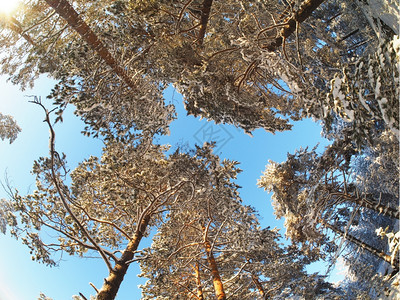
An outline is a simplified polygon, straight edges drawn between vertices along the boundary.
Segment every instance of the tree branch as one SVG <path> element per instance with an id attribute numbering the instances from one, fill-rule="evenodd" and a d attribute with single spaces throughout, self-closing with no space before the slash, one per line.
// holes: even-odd
<path id="1" fill-rule="evenodd" d="M 44 106 L 36 96 L 33 103 L 34 103 L 40 106 L 44 111 L 46 116 L 44 121 L 46 122 L 48 126 L 50 131 L 49 146 L 50 150 L 51 170 L 51 178 L 56 189 L 60 197 L 62 203 L 67 212 L 69 213 L 74 221 L 82 231 L 83 233 L 97 250 L 103 259 L 107 266 L 110 272 L 113 269 L 110 262 L 103 250 L 91 236 L 89 233 L 72 211 L 64 194 L 59 184 L 56 173 L 55 168 L 55 162 L 54 160 L 56 155 L 55 144 L 55 133 L 50 121 L 50 113 Z"/>
<path id="2" fill-rule="evenodd" d="M 271 43 L 262 47 L 266 49 L 271 52 L 276 51 L 283 43 L 284 39 L 286 39 L 295 32 L 297 27 L 295 23 L 301 23 L 307 19 L 325 0 L 306 0 L 300 7 L 298 11 L 293 15 L 285 21 L 284 28 L 280 32 L 278 37 Z"/>
<path id="3" fill-rule="evenodd" d="M 352 235 L 348 234 L 346 234 L 340 229 L 336 226 L 332 225 L 325 221 L 321 220 L 321 222 L 325 227 L 330 229 L 334 232 L 342 236 L 347 240 L 351 242 L 362 249 L 369 251 L 372 254 L 382 259 L 390 264 L 391 264 L 391 256 L 378 249 L 374 247 L 363 242 Z"/>
<path id="4" fill-rule="evenodd" d="M 113 227 L 121 233 L 129 240 L 131 239 L 131 238 L 124 230 L 114 223 L 110 221 L 104 220 L 99 219 L 91 216 L 83 207 L 75 203 L 73 204 L 78 208 L 83 211 L 83 213 L 87 216 L 89 220 L 94 221 L 100 223 L 109 225 Z M 116 218 L 119 219 L 120 217 Z"/>
<path id="5" fill-rule="evenodd" d="M 202 245 L 204 243 L 202 242 L 195 242 L 182 246 L 178 249 L 169 255 L 167 259 L 168 260 L 173 256 L 178 253 L 184 249 L 189 247 L 194 246 Z"/>
<path id="6" fill-rule="evenodd" d="M 178 20 L 176 26 L 176 31 L 178 31 L 180 26 L 181 21 L 184 13 L 189 5 L 194 1 L 192 0 L 190 0 L 186 3 L 185 3 L 179 14 Z"/>

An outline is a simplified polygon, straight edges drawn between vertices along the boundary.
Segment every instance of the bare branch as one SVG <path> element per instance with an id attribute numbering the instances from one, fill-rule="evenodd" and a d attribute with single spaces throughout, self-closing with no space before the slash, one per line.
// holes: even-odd
<path id="1" fill-rule="evenodd" d="M 239 276 L 241 272 L 242 272 L 245 266 L 248 265 L 248 262 L 245 262 L 238 271 L 238 272 L 229 279 L 223 282 L 224 285 L 232 281 L 238 276 Z"/>
<path id="2" fill-rule="evenodd" d="M 89 285 L 93 287 L 93 288 L 96 292 L 97 294 L 99 291 L 95 286 L 93 283 L 89 282 Z"/>
<path id="3" fill-rule="evenodd" d="M 89 300 L 80 292 L 79 293 L 80 297 L 81 297 L 85 300 Z"/>
<path id="4" fill-rule="evenodd" d="M 26 29 L 24 29 L 22 33 L 25 34 L 34 28 L 45 22 L 49 19 L 54 15 L 55 15 L 56 12 L 55 11 L 51 13 L 44 17 L 43 19 L 36 22 L 31 26 Z"/>
<path id="5" fill-rule="evenodd" d="M 189 247 L 201 245 L 204 243 L 202 242 L 195 242 L 182 246 L 178 249 L 172 253 L 168 256 L 167 260 L 170 260 L 172 256 L 176 255 L 178 253 L 184 249 L 188 248 Z"/>

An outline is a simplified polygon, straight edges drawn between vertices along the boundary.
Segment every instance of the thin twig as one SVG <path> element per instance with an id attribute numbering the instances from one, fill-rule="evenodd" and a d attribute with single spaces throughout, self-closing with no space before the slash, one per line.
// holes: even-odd
<path id="1" fill-rule="evenodd" d="M 183 7 L 180 12 L 179 15 L 178 20 L 176 26 L 176 30 L 177 32 L 180 26 L 181 20 L 182 22 L 183 15 L 187 8 L 193 1 L 194 0 L 189 0 Z"/>
<path id="2" fill-rule="evenodd" d="M 300 65 L 301 70 L 303 71 L 303 64 L 301 55 L 300 50 L 299 33 L 299 31 L 300 23 L 296 21 L 296 37 L 295 35 L 296 41 L 296 45 L 298 57 Z"/>
<path id="3" fill-rule="evenodd" d="M 85 300 L 89 300 L 80 292 L 79 293 L 80 297 L 81 297 Z"/>
<path id="4" fill-rule="evenodd" d="M 93 288 L 96 292 L 97 294 L 99 291 L 95 286 L 93 283 L 89 282 L 89 285 L 93 287 Z"/>

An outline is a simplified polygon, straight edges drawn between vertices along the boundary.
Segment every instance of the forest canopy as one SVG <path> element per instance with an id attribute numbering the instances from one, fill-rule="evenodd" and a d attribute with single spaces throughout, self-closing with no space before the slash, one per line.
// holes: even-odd
<path id="1" fill-rule="evenodd" d="M 320 0 L 289 1 L 189 0 L 157 1 L 124 0 L 112 1 L 24 0 L 13 13 L 0 15 L 1 73 L 23 90 L 33 86 L 39 77 L 46 76 L 56 83 L 47 97 L 52 107 L 36 96 L 30 99 L 43 113 L 44 121 L 49 130 L 49 155 L 35 160 L 32 172 L 36 178 L 36 188 L 32 193 L 22 194 L 10 185 L 5 187 L 10 197 L 0 201 L 0 229 L 18 239 L 30 249 L 33 259 L 50 266 L 57 265 L 55 258 L 62 253 L 83 257 L 99 256 L 107 268 L 102 287 L 94 287 L 94 299 L 115 299 L 131 264 L 138 264 L 147 283 L 142 286 L 142 299 L 360 299 L 389 296 L 397 293 L 399 262 L 399 117 L 400 73 L 399 4 L 383 0 L 352 1 Z M 170 150 L 170 146 L 157 144 L 156 137 L 169 135 L 171 121 L 179 117 L 174 106 L 164 98 L 165 89 L 172 86 L 182 95 L 186 113 L 215 123 L 232 124 L 250 135 L 258 128 L 274 134 L 291 130 L 293 122 L 311 118 L 321 124 L 323 136 L 331 142 L 326 148 L 299 148 L 282 162 L 269 161 L 257 185 L 269 192 L 276 217 L 285 219 L 286 243 L 277 229 L 261 228 L 255 208 L 243 204 L 237 179 L 240 162 L 221 158 L 215 152 L 216 143 L 206 143 L 191 149 Z M 103 141 L 102 154 L 89 156 L 73 170 L 68 170 L 67 157 L 55 145 L 56 131 L 53 124 L 63 121 L 64 111 L 74 106 L 74 114 L 86 124 L 83 134 Z M 347 280 L 333 285 L 322 274 L 306 272 L 309 264 L 323 261 L 333 266 L 340 256 L 348 267 Z M 0 137 L 13 143 L 20 129 L 12 117 L 0 113 Z M 153 240 L 149 247 L 142 246 L 145 239 Z M 81 293 L 76 299 L 88 299 Z"/>

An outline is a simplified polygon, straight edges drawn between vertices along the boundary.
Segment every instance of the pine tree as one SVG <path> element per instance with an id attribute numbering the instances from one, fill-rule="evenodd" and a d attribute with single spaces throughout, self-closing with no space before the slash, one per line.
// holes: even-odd
<path id="1" fill-rule="evenodd" d="M 106 1 L 96 4 L 85 2 L 75 4 L 75 9 L 62 16 L 44 3 L 32 1 L 26 7 L 23 15 L 17 15 L 13 18 L 19 23 L 20 33 L 8 30 L 7 23 L 4 26 L 1 44 L 4 55 L 2 62 L 2 72 L 11 74 L 11 81 L 24 87 L 33 85 L 35 79 L 41 74 L 46 74 L 58 81 L 49 97 L 60 107 L 58 120 L 62 120 L 62 112 L 67 105 L 72 103 L 77 107 L 76 113 L 88 124 L 86 132 L 97 136 L 101 134 L 111 137 L 118 133 L 121 138 L 129 138 L 134 127 L 147 135 L 167 132 L 169 123 L 174 117 L 173 107 L 165 105 L 162 93 L 165 87 L 162 83 L 141 75 L 143 70 L 134 69 L 129 65 L 132 60 L 128 59 L 140 54 L 140 45 L 135 40 L 141 36 L 129 35 L 133 40 L 125 39 L 121 45 L 121 36 L 116 33 L 124 27 L 129 30 L 131 24 L 126 19 L 118 20 L 119 17 L 111 12 L 116 9 Z M 77 13 L 76 9 L 85 10 L 87 23 L 83 20 L 83 16 Z M 29 35 L 30 42 L 21 38 L 21 32 L 25 35 Z M 126 22 L 123 26 L 117 22 Z M 95 21 L 96 27 L 92 26 Z"/>
<path id="2" fill-rule="evenodd" d="M 334 253 L 337 247 L 327 235 L 324 229 L 329 228 L 349 241 L 390 262 L 389 256 L 381 249 L 376 249 L 352 235 L 352 231 L 359 221 L 360 215 L 359 209 L 369 211 L 373 216 L 381 215 L 393 221 L 399 217 L 396 201 L 398 194 L 389 194 L 385 184 L 385 177 L 391 178 L 392 175 L 398 178 L 399 168 L 374 170 L 382 180 L 382 187 L 373 189 L 366 188 L 365 181 L 360 175 L 357 165 L 353 165 L 351 161 L 368 161 L 371 157 L 366 157 L 362 154 L 357 154 L 353 145 L 346 138 L 342 140 L 335 140 L 332 145 L 328 146 L 323 154 L 318 154 L 315 148 L 311 150 L 305 149 L 297 150 L 294 155 L 288 154 L 288 160 L 280 164 L 271 161 L 263 175 L 258 182 L 259 186 L 273 193 L 272 198 L 275 213 L 278 218 L 285 217 L 286 235 L 296 242 L 302 243 L 306 249 L 321 251 L 318 247 L 323 246 L 326 253 Z M 381 154 L 382 162 L 386 161 L 385 155 L 392 156 L 391 152 Z M 389 147 L 383 142 L 381 146 Z M 394 187 L 391 191 L 397 191 Z M 352 159 L 353 155 L 357 160 Z"/>
<path id="3" fill-rule="evenodd" d="M 378 44 L 389 45 L 393 34 L 388 34 L 384 43 L 376 36 L 363 3 L 312 0 L 287 4 L 271 1 L 180 1 L 156 2 L 126 1 L 77 2 L 74 11 L 53 13 L 41 3 L 32 2 L 20 23 L 20 32 L 28 34 L 35 47 L 28 43 L 17 43 L 21 34 L 8 35 L 1 44 L 7 46 L 3 67 L 3 73 L 14 74 L 14 82 L 24 85 L 31 82 L 38 74 L 47 73 L 60 80 L 55 97 L 58 104 L 75 102 L 95 132 L 106 126 L 97 122 L 99 111 L 90 114 L 89 109 L 103 110 L 100 114 L 116 114 L 115 110 L 110 112 L 106 107 L 110 104 L 114 107 L 131 106 L 135 114 L 152 103 L 158 107 L 156 115 L 165 115 L 160 108 L 162 101 L 149 92 L 172 82 L 183 95 L 188 113 L 221 122 L 234 124 L 249 132 L 260 127 L 272 132 L 291 129 L 290 121 L 310 116 L 323 121 L 328 130 L 335 114 L 347 117 L 343 107 L 355 109 L 355 93 L 346 93 L 347 103 L 337 104 L 337 92 L 329 96 L 342 83 L 346 86 L 353 86 L 351 82 L 347 84 L 339 74 L 344 68 L 352 74 L 362 66 L 354 68 L 354 59 L 375 65 L 373 55 Z M 368 104 L 381 110 L 372 117 L 384 120 L 389 128 L 397 130 L 398 124 L 396 97 L 387 98 L 380 88 L 379 93 L 387 102 L 378 99 L 368 100 Z M 354 124 L 360 143 L 371 125 L 368 121 L 368 108 L 363 114 L 355 113 Z M 381 85 L 395 86 L 396 72 L 396 67 L 389 77 L 382 71 L 374 75 L 373 88 L 380 77 Z M 138 97 L 121 88 L 121 79 L 128 86 L 147 86 Z M 10 55 L 22 51 L 28 54 L 29 59 L 12 60 Z M 86 61 L 90 48 L 95 49 L 102 59 L 95 53 L 92 60 Z M 364 75 L 357 76 L 345 75 L 361 85 Z M 54 8 L 62 1 L 48 1 Z M 77 28 L 84 35 L 75 40 Z M 144 124 L 139 117 L 135 117 L 135 124 Z M 124 101 L 112 102 L 121 95 Z M 109 119 L 123 119 L 117 114 Z M 387 64 L 396 60 L 393 56 Z M 75 20 L 68 19 L 73 13 Z M 10 44 L 16 52 L 11 52 Z M 113 92 L 108 92 L 110 84 Z"/>
<path id="4" fill-rule="evenodd" d="M 142 287 L 144 299 L 151 299 L 155 297 L 162 299 L 212 298 L 225 299 L 232 297 L 239 299 L 260 299 L 276 297 L 288 289 L 292 292 L 285 295 L 309 295 L 315 287 L 315 275 L 307 275 L 303 267 L 312 260 L 295 247 L 284 248 L 280 245 L 277 230 L 261 229 L 259 225 L 253 209 L 242 205 L 235 185 L 229 180 L 236 177 L 237 171 L 234 162 L 224 161 L 220 164 L 215 161 L 216 157 L 210 153 L 202 151 L 203 163 L 209 166 L 208 171 L 194 184 L 194 188 L 201 191 L 201 199 L 195 196 L 178 210 L 174 210 L 169 213 L 167 220 L 158 230 L 153 240 L 152 246 L 144 251 L 141 259 L 142 277 L 147 277 L 149 281 Z"/>
<path id="5" fill-rule="evenodd" d="M 45 120 L 50 129 L 50 154 L 48 158 L 43 157 L 35 162 L 33 172 L 36 176 L 37 189 L 31 195 L 23 196 L 17 191 L 10 190 L 11 200 L 1 202 L 2 232 L 6 222 L 12 235 L 19 238 L 31 249 L 32 259 L 54 266 L 57 260 L 57 253 L 61 254 L 65 252 L 71 255 L 90 256 L 95 253 L 101 257 L 108 268 L 109 274 L 102 287 L 97 290 L 97 299 L 114 299 L 130 264 L 136 260 L 135 256 L 138 252 L 141 240 L 149 234 L 149 229 L 165 223 L 166 213 L 189 208 L 185 202 L 206 201 L 203 188 L 209 188 L 212 184 L 205 175 L 210 172 L 210 163 L 214 166 L 219 163 L 218 157 L 212 154 L 212 149 L 210 145 L 199 148 L 194 156 L 178 153 L 169 156 L 165 154 L 167 147 L 153 145 L 150 140 L 143 139 L 126 143 L 115 140 L 106 142 L 101 158 L 91 157 L 83 162 L 69 175 L 64 154 L 58 154 L 55 148 L 55 135 L 49 113 L 37 98 L 36 103 L 46 111 Z M 226 167 L 227 174 L 221 173 L 221 181 L 236 175 Z M 70 185 L 65 182 L 68 175 L 72 181 Z M 45 231 L 52 233 L 53 238 L 49 238 Z M 207 155 L 213 159 L 207 162 Z M 227 186 L 224 191 L 230 191 Z"/>

